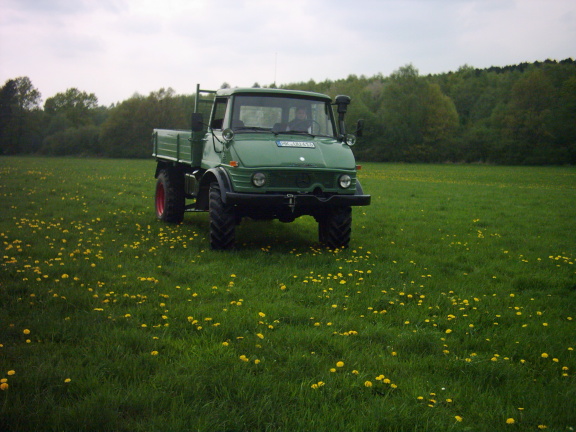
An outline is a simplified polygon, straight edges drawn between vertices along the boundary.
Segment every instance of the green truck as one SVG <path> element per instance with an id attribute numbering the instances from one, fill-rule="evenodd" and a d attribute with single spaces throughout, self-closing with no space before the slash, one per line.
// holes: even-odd
<path id="1" fill-rule="evenodd" d="M 310 92 L 263 88 L 229 88 L 216 91 L 202 90 L 197 86 L 195 108 L 191 118 L 191 130 L 173 130 L 155 129 L 152 136 L 153 154 L 157 162 L 156 173 L 155 206 L 157 218 L 168 223 L 182 223 L 185 212 L 209 211 L 209 235 L 211 248 L 219 250 L 234 248 L 235 228 L 245 217 L 257 220 L 278 220 L 288 223 L 303 215 L 310 215 L 318 222 L 319 241 L 331 248 L 343 248 L 348 246 L 351 234 L 352 214 L 351 207 L 369 205 L 371 197 L 365 194 L 357 178 L 357 167 L 351 148 L 362 131 L 362 120 L 358 121 L 355 134 L 346 134 L 344 119 L 350 100 L 349 96 L 337 96 L 333 102 L 329 96 Z M 209 104 L 211 108 L 204 113 L 201 107 Z M 337 118 L 334 114 L 332 107 L 336 107 Z"/>

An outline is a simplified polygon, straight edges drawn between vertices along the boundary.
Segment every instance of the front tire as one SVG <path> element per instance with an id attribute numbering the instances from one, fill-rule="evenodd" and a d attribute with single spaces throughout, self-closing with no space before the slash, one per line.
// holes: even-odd
<path id="1" fill-rule="evenodd" d="M 161 170 L 157 178 L 155 197 L 155 206 L 157 218 L 165 222 L 172 223 L 180 223 L 183 221 L 185 209 L 185 201 L 183 177 L 176 172 L 171 170 Z"/>
<path id="2" fill-rule="evenodd" d="M 225 250 L 230 249 L 234 246 L 235 240 L 235 235 L 236 219 L 233 207 L 224 203 L 222 200 L 220 185 L 216 181 L 210 184 L 209 195 L 209 208 L 210 230 L 210 245 L 213 250 Z"/>
<path id="3" fill-rule="evenodd" d="M 352 211 L 351 207 L 339 207 L 328 210 L 327 213 L 318 219 L 318 224 L 319 240 L 331 249 L 342 248 L 347 248 L 349 244 L 351 236 L 352 215 Z"/>

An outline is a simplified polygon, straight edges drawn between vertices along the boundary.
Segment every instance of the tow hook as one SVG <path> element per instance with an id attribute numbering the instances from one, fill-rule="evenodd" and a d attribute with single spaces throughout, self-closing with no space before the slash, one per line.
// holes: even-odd
<path id="1" fill-rule="evenodd" d="M 291 210 L 293 214 L 294 213 L 296 202 L 296 197 L 292 194 L 287 194 L 286 197 L 288 200 L 288 206 Z"/>

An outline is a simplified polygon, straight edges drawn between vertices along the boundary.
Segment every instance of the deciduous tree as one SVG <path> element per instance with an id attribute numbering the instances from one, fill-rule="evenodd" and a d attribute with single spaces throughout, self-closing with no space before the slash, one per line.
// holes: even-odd
<path id="1" fill-rule="evenodd" d="M 54 96 L 47 99 L 44 108 L 45 112 L 52 117 L 62 113 L 71 123 L 73 127 L 78 127 L 88 125 L 93 123 L 92 115 L 92 111 L 98 107 L 98 99 L 94 93 L 89 94 L 76 88 L 69 88 L 63 93 L 58 93 Z"/>
<path id="2" fill-rule="evenodd" d="M 33 119 L 40 116 L 34 115 L 34 111 L 37 111 L 41 100 L 41 94 L 32 84 L 28 77 L 19 77 L 17 78 L 8 80 L 0 90 L 0 152 L 4 153 L 13 154 L 24 152 L 28 152 L 35 147 L 34 143 L 39 140 L 34 131 L 36 130 Z"/>

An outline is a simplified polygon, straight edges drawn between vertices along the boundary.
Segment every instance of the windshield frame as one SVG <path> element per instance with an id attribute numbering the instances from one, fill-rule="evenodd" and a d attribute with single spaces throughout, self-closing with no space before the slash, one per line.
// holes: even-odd
<path id="1" fill-rule="evenodd" d="M 317 97 L 306 95 L 273 93 L 249 92 L 234 94 L 232 98 L 228 122 L 229 127 L 236 133 L 251 133 L 302 134 L 314 137 L 319 136 L 337 139 L 337 131 L 330 98 Z M 303 107 L 307 110 L 310 126 L 307 130 L 290 130 L 287 124 L 295 120 L 296 110 Z M 245 111 L 241 107 L 254 107 L 250 122 L 255 124 L 247 124 L 243 121 L 250 119 L 250 108 Z M 259 107 L 269 107 L 269 112 L 257 111 Z M 256 118 L 265 116 L 268 118 L 256 120 Z"/>

